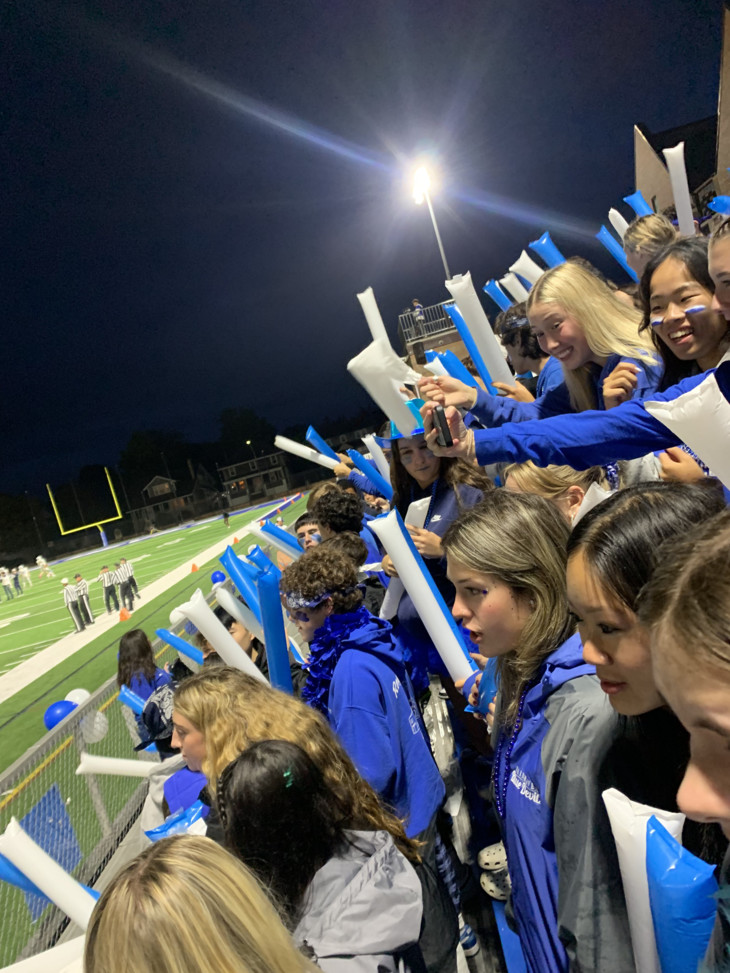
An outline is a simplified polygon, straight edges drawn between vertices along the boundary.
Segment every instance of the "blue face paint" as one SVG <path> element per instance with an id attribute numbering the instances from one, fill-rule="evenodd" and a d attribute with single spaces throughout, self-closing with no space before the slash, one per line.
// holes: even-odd
<path id="1" fill-rule="evenodd" d="M 687 315 L 695 314 L 706 311 L 707 307 L 704 305 L 697 305 L 684 309 L 684 314 Z M 650 319 L 650 327 L 655 328 L 660 327 L 664 322 L 664 317 L 658 317 Z"/>

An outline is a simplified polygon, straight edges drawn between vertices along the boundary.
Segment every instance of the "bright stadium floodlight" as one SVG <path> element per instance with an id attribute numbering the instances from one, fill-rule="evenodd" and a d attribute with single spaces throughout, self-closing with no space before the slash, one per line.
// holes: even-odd
<path id="1" fill-rule="evenodd" d="M 428 207 L 437 241 L 447 280 L 451 280 L 451 275 L 446 258 L 444 249 L 432 205 L 429 193 L 431 186 L 431 182 L 429 174 L 425 166 L 420 166 L 414 174 L 413 193 L 414 201 L 419 205 L 425 200 Z"/>

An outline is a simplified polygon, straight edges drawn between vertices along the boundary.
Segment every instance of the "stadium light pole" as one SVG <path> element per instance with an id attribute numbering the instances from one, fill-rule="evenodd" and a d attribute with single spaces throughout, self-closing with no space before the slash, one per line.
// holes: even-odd
<path id="1" fill-rule="evenodd" d="M 425 200 L 427 204 L 437 241 L 447 280 L 451 280 L 451 274 L 448 265 L 443 245 L 435 216 L 429 192 L 431 184 L 429 174 L 425 167 L 421 167 L 414 173 L 413 199 L 419 206 Z"/>
<path id="2" fill-rule="evenodd" d="M 256 455 L 253 449 L 251 440 L 249 440 L 245 441 L 245 443 L 249 448 L 252 454 L 254 461 L 256 461 Z"/>

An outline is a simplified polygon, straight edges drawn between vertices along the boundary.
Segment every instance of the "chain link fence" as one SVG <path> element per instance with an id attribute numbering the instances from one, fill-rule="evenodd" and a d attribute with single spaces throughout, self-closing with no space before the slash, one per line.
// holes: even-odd
<path id="1" fill-rule="evenodd" d="M 113 677 L 0 776 L 0 833 L 14 816 L 35 841 L 81 883 L 93 886 L 139 815 L 148 790 L 145 779 L 106 775 L 75 775 L 83 752 L 103 756 L 158 761 L 158 754 L 145 751 L 135 754 L 133 748 L 141 741 L 132 712 L 118 701 L 118 688 Z M 69 921 L 65 914 L 43 897 L 22 890 L 4 881 L 0 881 L 0 915 L 3 919 L 0 940 L 0 968 L 55 946 Z M 177 652 L 157 638 L 153 643 L 158 666 L 177 659 Z M 186 639 L 191 638 L 182 625 L 172 630 Z M 187 657 L 184 662 L 192 669 L 198 669 Z M 213 592 L 206 600 L 215 601 Z"/>

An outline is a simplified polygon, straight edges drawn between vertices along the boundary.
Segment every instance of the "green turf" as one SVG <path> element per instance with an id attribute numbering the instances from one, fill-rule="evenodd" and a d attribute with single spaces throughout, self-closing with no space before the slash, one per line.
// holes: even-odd
<path id="1" fill-rule="evenodd" d="M 220 566 L 215 558 L 205 564 L 199 563 L 200 572 L 192 573 L 152 600 L 141 599 L 129 621 L 119 623 L 48 672 L 39 675 L 37 680 L 0 705 L 0 771 L 4 770 L 44 735 L 43 714 L 50 703 L 63 698 L 72 689 L 83 688 L 93 692 L 115 674 L 118 643 L 123 633 L 134 628 L 144 628 L 150 635 L 158 627 L 169 627 L 170 610 L 187 599 L 198 586 L 208 591 L 210 573 Z M 211 546 L 224 533 L 221 522 L 217 521 L 171 547 L 160 547 L 160 541 L 171 540 L 171 534 L 152 538 L 108 554 L 112 561 L 121 554 L 135 563 L 135 575 L 141 588 L 192 558 L 194 554 Z M 28 593 L 2 606 L 5 616 L 19 612 L 6 609 L 25 601 L 38 587 L 45 595 L 61 601 L 60 621 L 63 627 L 56 638 L 68 633 L 70 618 L 59 597 L 60 577 L 80 571 L 88 579 L 93 573 L 75 565 L 108 563 L 100 553 L 98 558 L 80 558 L 55 567 L 56 579 L 35 580 Z M 283 516 L 287 523 L 294 522 L 306 503 L 304 498 L 287 509 Z M 241 534 L 236 550 L 244 554 L 254 538 Z M 136 561 L 137 552 L 153 552 L 151 542 L 156 542 L 156 556 Z M 103 597 L 98 591 L 92 598 L 92 606 L 97 613 Z M 164 554 L 169 550 L 175 550 L 175 561 L 171 564 Z M 19 628 L 16 632 L 18 643 L 29 635 Z M 239 519 L 242 525 L 251 521 L 251 513 Z M 3 629 L 2 638 L 9 644 L 8 629 Z M 231 531 L 235 531 L 236 519 L 231 519 Z"/>

